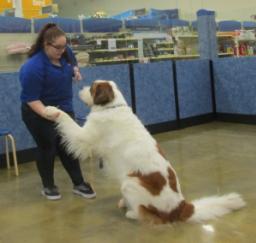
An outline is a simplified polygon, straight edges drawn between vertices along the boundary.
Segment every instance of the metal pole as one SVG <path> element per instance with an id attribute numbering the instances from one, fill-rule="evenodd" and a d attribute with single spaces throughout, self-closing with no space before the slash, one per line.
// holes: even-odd
<path id="1" fill-rule="evenodd" d="M 15 9 L 15 17 L 23 17 L 22 1 L 23 0 L 14 0 L 13 2 L 13 6 Z"/>

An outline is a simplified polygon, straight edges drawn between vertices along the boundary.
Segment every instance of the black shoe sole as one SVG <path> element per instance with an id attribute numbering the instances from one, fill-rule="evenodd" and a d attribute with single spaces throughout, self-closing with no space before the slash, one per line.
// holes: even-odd
<path id="1" fill-rule="evenodd" d="M 86 194 L 79 191 L 80 190 L 73 189 L 73 193 L 77 195 L 79 195 L 83 197 L 88 199 L 92 199 L 96 197 L 96 193 L 95 192 L 90 194 Z"/>
<path id="2" fill-rule="evenodd" d="M 45 193 L 42 189 L 41 194 L 47 198 L 49 200 L 57 200 L 61 199 L 61 195 L 57 195 L 53 196 L 45 194 Z"/>

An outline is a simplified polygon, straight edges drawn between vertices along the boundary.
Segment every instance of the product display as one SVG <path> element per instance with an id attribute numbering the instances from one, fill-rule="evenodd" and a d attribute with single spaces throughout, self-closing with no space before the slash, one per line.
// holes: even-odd
<path id="1" fill-rule="evenodd" d="M 195 58 L 199 57 L 198 52 L 198 40 L 194 38 L 194 40 L 188 42 L 177 36 L 173 36 L 171 33 L 153 32 L 148 32 L 144 32 L 134 33 L 130 32 L 114 34 L 109 33 L 107 34 L 94 35 L 92 34 L 89 36 L 85 34 L 81 37 L 84 34 L 74 35 L 69 35 L 68 42 L 74 51 L 78 56 L 78 61 L 80 64 L 79 57 L 81 52 L 87 53 L 89 57 L 89 63 L 85 64 L 96 65 L 108 63 L 133 62 L 142 62 L 159 59 L 170 59 L 191 58 Z"/>
<path id="2" fill-rule="evenodd" d="M 237 30 L 239 31 L 235 31 L 235 52 L 236 56 L 251 56 L 256 55 L 256 36 L 255 30 Z"/>
<path id="3" fill-rule="evenodd" d="M 233 56 L 235 53 L 235 46 L 234 33 L 232 32 L 220 32 L 217 34 L 218 40 L 218 48 L 219 56 L 229 56 L 227 55 Z"/>
<path id="4" fill-rule="evenodd" d="M 199 58 L 199 42 L 198 33 L 189 29 L 188 27 L 177 27 L 164 31 L 166 32 L 154 31 L 127 32 L 94 34 L 87 34 L 69 35 L 69 43 L 76 54 L 81 52 L 86 53 L 86 61 L 82 61 L 83 65 L 96 65 L 108 63 L 139 62 L 149 62 L 154 60 L 177 59 L 186 59 Z M 238 30 L 240 31 L 224 32 L 217 32 L 216 36 L 218 47 L 218 57 L 256 55 L 256 43 L 255 32 L 250 30 L 251 31 Z M 81 55 L 78 55 L 78 62 L 80 63 L 79 59 Z"/>

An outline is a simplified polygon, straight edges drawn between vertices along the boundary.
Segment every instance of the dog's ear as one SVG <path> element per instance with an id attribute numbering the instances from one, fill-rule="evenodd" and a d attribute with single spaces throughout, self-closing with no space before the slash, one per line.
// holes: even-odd
<path id="1" fill-rule="evenodd" d="M 99 105 L 104 105 L 110 102 L 114 99 L 114 92 L 111 85 L 110 84 L 106 82 L 107 83 L 98 83 L 94 85 L 96 86 L 94 92 L 92 92 L 93 94 L 93 98 L 94 104 Z"/>

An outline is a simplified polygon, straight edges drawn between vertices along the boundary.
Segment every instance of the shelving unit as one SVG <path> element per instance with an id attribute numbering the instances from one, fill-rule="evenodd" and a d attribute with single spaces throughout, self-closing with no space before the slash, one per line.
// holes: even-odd
<path id="1" fill-rule="evenodd" d="M 174 43 L 172 39 L 168 35 L 164 33 L 164 35 L 161 33 L 152 34 L 146 33 L 149 35 L 143 36 L 144 35 L 125 36 L 125 35 L 120 38 L 109 35 L 108 34 L 108 38 L 103 38 L 100 36 L 91 37 L 85 41 L 88 43 L 80 44 L 76 42 L 78 41 L 73 41 L 74 45 L 71 40 L 69 43 L 75 53 L 85 52 L 89 55 L 89 59 L 88 64 L 93 64 L 93 65 L 109 63 L 137 62 L 141 60 L 142 61 L 146 59 L 151 60 L 158 58 L 160 59 L 165 58 L 174 58 Z"/>
<path id="2" fill-rule="evenodd" d="M 256 40 L 254 39 L 238 38 L 236 32 L 218 32 L 216 38 L 217 36 L 218 49 L 218 53 L 219 57 L 230 56 L 241 56 L 241 43 L 246 43 L 246 46 L 253 46 L 254 52 L 251 48 L 251 53 L 247 53 L 249 52 L 245 50 L 243 55 L 255 55 L 256 53 Z M 188 46 L 187 42 L 191 44 L 191 41 L 194 41 L 194 43 L 197 43 L 198 35 L 196 34 L 185 34 L 183 35 L 178 35 L 178 39 L 180 39 L 184 41 L 185 42 L 184 46 Z M 247 47 L 244 48 L 247 49 Z"/>
<path id="3" fill-rule="evenodd" d="M 235 45 L 234 32 L 218 32 L 217 35 L 218 49 L 219 57 L 234 56 L 235 54 Z"/>
<path id="4" fill-rule="evenodd" d="M 240 31 L 235 31 L 235 52 L 236 56 L 252 56 L 256 55 L 256 31 L 254 30 L 238 30 Z"/>
<path id="5" fill-rule="evenodd" d="M 157 37 L 157 36 L 154 38 L 147 38 L 143 39 L 143 56 L 146 58 L 152 59 L 157 57 L 164 56 L 172 56 L 174 53 L 174 42 L 170 36 L 169 38 L 169 35 L 167 40 L 166 37 Z"/>
<path id="6" fill-rule="evenodd" d="M 181 34 L 177 34 L 175 37 L 176 41 L 175 50 L 174 54 L 183 56 L 187 55 L 188 56 L 195 56 L 195 55 L 199 57 L 199 50 L 198 35 L 195 33 L 183 33 Z"/>
<path id="7" fill-rule="evenodd" d="M 142 33 L 120 33 L 121 37 L 116 35 L 106 34 L 91 36 L 84 41 L 86 42 L 81 44 L 77 43 L 71 44 L 72 47 L 75 53 L 86 52 L 88 56 L 88 65 L 94 65 L 110 63 L 141 62 L 165 59 L 186 59 L 199 58 L 199 51 L 198 34 L 194 32 L 188 33 L 176 33 L 175 35 L 166 33 Z M 241 46 L 250 46 L 250 53 L 246 52 L 242 55 L 256 55 L 256 40 L 255 35 L 251 38 L 246 38 L 237 34 L 237 32 L 217 32 L 218 52 L 218 57 L 241 56 Z"/>
<path id="8" fill-rule="evenodd" d="M 234 32 L 218 32 L 216 38 L 217 36 L 218 50 L 218 55 L 219 57 L 230 56 L 234 56 L 235 54 L 235 43 Z M 182 40 L 184 42 L 183 44 L 184 48 L 183 53 L 187 54 L 191 54 L 186 50 L 189 46 L 192 46 L 192 50 L 194 47 L 193 54 L 198 53 L 198 35 L 194 33 L 191 34 L 182 34 L 177 36 L 178 40 Z"/>
<path id="9" fill-rule="evenodd" d="M 123 62 L 127 60 L 137 60 L 139 51 L 138 46 L 138 39 L 129 37 L 118 38 L 114 38 L 114 36 L 109 36 L 109 38 L 103 38 L 99 36 L 94 36 L 96 37 L 91 37 L 86 40 L 87 44 L 83 45 L 76 44 L 71 46 L 75 53 L 83 52 L 87 53 L 89 57 L 88 64 L 96 64 L 116 62 Z"/>

